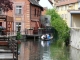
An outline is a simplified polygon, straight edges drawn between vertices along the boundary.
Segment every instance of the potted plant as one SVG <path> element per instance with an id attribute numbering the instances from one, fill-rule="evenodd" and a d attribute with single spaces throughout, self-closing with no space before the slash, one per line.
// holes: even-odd
<path id="1" fill-rule="evenodd" d="M 20 39 L 21 41 L 22 37 L 20 30 L 20 27 L 18 27 L 17 36 L 16 35 L 16 40 L 18 40 L 18 54 L 20 54 L 20 49 L 21 43 Z"/>
<path id="2" fill-rule="evenodd" d="M 17 37 L 16 35 L 16 40 L 19 40 L 19 42 L 22 38 L 22 36 L 20 32 L 20 26 L 18 26 Z"/>
<path id="3" fill-rule="evenodd" d="M 21 40 L 22 36 L 20 32 L 17 32 L 16 40 Z"/>
<path id="4" fill-rule="evenodd" d="M 18 54 L 20 54 L 20 53 L 21 41 L 20 41 L 22 38 L 22 36 L 20 32 L 18 31 L 17 33 L 16 40 L 18 40 Z"/>

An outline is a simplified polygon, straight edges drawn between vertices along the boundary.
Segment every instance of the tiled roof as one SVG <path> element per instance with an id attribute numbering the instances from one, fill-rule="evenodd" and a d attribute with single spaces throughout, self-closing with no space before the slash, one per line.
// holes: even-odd
<path id="1" fill-rule="evenodd" d="M 43 7 L 39 5 L 39 3 L 37 1 L 33 0 L 29 0 L 31 4 L 41 7 L 43 10 Z"/>
<path id="2" fill-rule="evenodd" d="M 79 0 L 68 0 L 70 1 L 65 0 L 63 1 L 61 1 L 57 3 L 56 4 L 57 8 L 59 6 L 70 4 L 79 2 L 77 1 Z"/>

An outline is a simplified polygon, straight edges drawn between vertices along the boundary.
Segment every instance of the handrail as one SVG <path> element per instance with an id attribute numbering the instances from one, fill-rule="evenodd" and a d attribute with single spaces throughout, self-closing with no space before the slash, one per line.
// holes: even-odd
<path id="1" fill-rule="evenodd" d="M 18 60 L 18 44 L 17 40 L 15 40 L 11 38 L 9 38 L 8 41 L 8 45 L 13 54 L 13 60 L 15 59 L 16 56 L 16 60 Z M 14 56 L 15 56 L 15 57 L 14 58 Z"/>

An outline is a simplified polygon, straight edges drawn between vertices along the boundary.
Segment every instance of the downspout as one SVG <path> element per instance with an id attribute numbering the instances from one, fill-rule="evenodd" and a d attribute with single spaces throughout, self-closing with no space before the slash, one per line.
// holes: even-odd
<path id="1" fill-rule="evenodd" d="M 72 27 L 72 14 L 70 12 L 70 27 Z"/>

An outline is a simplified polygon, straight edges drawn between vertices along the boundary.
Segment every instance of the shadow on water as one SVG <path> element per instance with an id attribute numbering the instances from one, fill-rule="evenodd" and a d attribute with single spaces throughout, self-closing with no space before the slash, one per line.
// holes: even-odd
<path id="1" fill-rule="evenodd" d="M 80 60 L 80 50 L 78 50 L 74 48 L 70 47 L 66 47 L 63 49 L 58 48 L 53 46 L 52 48 L 51 46 L 51 42 L 53 41 L 49 41 L 35 40 L 36 41 L 30 40 L 25 41 L 27 42 L 22 42 L 21 45 L 21 51 L 20 55 L 21 53 L 20 59 L 22 60 Z M 22 58 L 23 55 L 23 59 Z"/>

